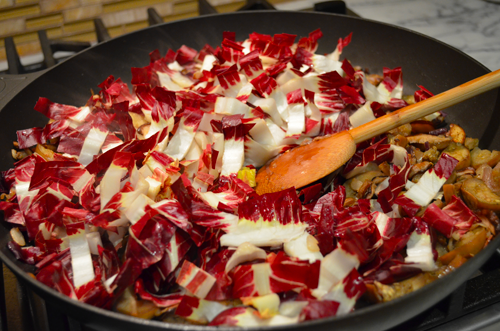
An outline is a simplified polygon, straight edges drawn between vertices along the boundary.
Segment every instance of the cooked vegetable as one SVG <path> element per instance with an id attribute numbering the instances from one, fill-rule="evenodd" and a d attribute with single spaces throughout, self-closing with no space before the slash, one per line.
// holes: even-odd
<path id="1" fill-rule="evenodd" d="M 82 107 L 59 104 L 40 97 L 34 109 L 50 119 L 46 127 L 20 130 L 13 154 L 15 168 L 1 172 L 1 207 L 5 221 L 13 225 L 8 247 L 17 259 L 37 266 L 36 279 L 72 299 L 142 318 L 211 325 L 268 326 L 288 324 L 349 313 L 366 294 L 378 301 L 389 301 L 421 287 L 457 267 L 479 252 L 494 234 L 495 211 L 500 210 L 500 197 L 490 190 L 500 186 L 499 153 L 483 150 L 456 124 L 444 129 L 443 114 L 437 113 L 352 147 L 357 151 L 341 171 L 297 192 L 294 188 L 259 196 L 254 190 L 256 169 L 277 155 L 314 138 L 346 130 L 433 95 L 422 86 L 413 96 L 403 96 L 402 68 L 384 68 L 381 75 L 370 76 L 340 56 L 352 37 L 341 38 L 335 50 L 325 55 L 315 54 L 322 32 L 318 30 L 295 42 L 296 36 L 284 33 L 271 36 L 252 33 L 246 41 L 237 42 L 234 33 L 224 33 L 222 45 L 216 49 L 207 45 L 199 52 L 186 46 L 162 56 L 154 50 L 146 67 L 132 69 L 132 93 L 124 82 L 111 76 L 99 85 L 100 90 Z"/>
<path id="2" fill-rule="evenodd" d="M 419 145 L 424 149 L 426 145 L 430 147 L 435 147 L 439 150 L 441 150 L 445 148 L 451 143 L 452 139 L 447 137 L 436 136 L 425 134 L 418 134 L 418 135 L 407 137 L 408 143 L 411 144 L 417 144 Z"/>
<path id="3" fill-rule="evenodd" d="M 477 147 L 475 147 L 471 152 L 471 164 L 476 170 L 480 165 L 485 164 L 487 164 L 493 167 L 500 161 L 500 152 L 496 151 L 482 150 Z"/>
<path id="4" fill-rule="evenodd" d="M 500 211 L 500 197 L 491 191 L 484 182 L 478 179 L 470 178 L 463 183 L 461 187 L 461 192 L 464 198 L 469 206 L 474 209 L 483 208 L 498 211 Z"/>
<path id="5" fill-rule="evenodd" d="M 444 149 L 443 153 L 446 153 L 454 158 L 458 160 L 458 164 L 456 165 L 455 170 L 461 170 L 466 168 L 470 166 L 471 164 L 471 155 L 469 149 L 468 149 L 460 143 L 455 142 L 451 142 L 449 146 Z"/>
<path id="6" fill-rule="evenodd" d="M 450 131 L 449 133 L 455 143 L 463 145 L 465 142 L 466 136 L 465 132 L 461 127 L 456 124 L 452 124 L 454 123 L 450 124 Z"/>

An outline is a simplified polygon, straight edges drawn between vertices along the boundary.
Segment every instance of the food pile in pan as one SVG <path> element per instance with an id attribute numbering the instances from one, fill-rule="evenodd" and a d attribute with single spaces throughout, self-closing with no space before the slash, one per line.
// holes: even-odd
<path id="1" fill-rule="evenodd" d="M 12 154 L 17 161 L 12 169 L 2 172 L 0 208 L 12 227 L 9 247 L 16 258 L 36 266 L 36 280 L 76 300 L 139 317 L 200 324 L 255 326 L 281 325 L 350 313 L 359 301 L 386 302 L 417 289 L 459 267 L 486 246 L 497 231 L 500 206 L 500 152 L 478 149 L 478 140 L 466 136 L 458 125 L 446 126 L 442 113 L 437 113 L 358 145 L 356 154 L 339 173 L 309 187 L 259 195 L 255 191 L 255 170 L 277 155 L 312 138 L 350 129 L 433 94 L 422 87 L 412 96 L 404 96 L 401 68 L 383 69 L 383 75 L 370 74 L 339 58 L 352 36 L 340 39 L 335 50 L 327 55 L 315 54 L 322 32 L 318 30 L 295 42 L 296 35 L 280 34 L 272 36 L 252 33 L 247 40 L 237 43 L 234 33 L 225 33 L 222 44 L 215 49 L 207 45 L 199 52 L 186 46 L 161 56 L 158 51 L 151 52 L 149 66 L 132 69 L 131 93 L 128 85 L 110 75 L 83 107 L 66 105 L 40 97 L 34 108 L 49 119 L 47 126 L 20 130 Z"/>

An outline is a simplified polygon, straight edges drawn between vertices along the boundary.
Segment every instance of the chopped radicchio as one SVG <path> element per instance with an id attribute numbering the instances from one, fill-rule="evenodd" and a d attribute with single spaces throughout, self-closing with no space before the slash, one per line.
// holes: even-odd
<path id="1" fill-rule="evenodd" d="M 248 327 L 284 325 L 349 313 L 361 296 L 380 285 L 389 285 L 427 271 L 438 272 L 436 239 L 469 240 L 470 232 L 492 227 L 486 217 L 447 190 L 443 208 L 440 188 L 452 176 L 458 160 L 443 152 L 435 166 L 417 176 L 421 156 L 414 146 L 402 147 L 407 132 L 385 134 L 358 144 L 356 152 L 340 172 L 328 180 L 328 188 L 318 182 L 297 192 L 295 188 L 259 195 L 255 192 L 256 169 L 292 147 L 307 143 L 315 137 L 351 129 L 407 105 L 411 98 L 403 98 L 402 68 L 383 68 L 383 76 L 369 75 L 340 56 L 351 41 L 351 33 L 326 55 L 315 54 L 322 32 L 318 29 L 295 42 L 296 35 L 282 33 L 275 36 L 252 33 L 247 40 L 237 41 L 235 32 L 224 32 L 220 47 L 205 46 L 199 52 L 185 45 L 162 56 L 158 50 L 151 51 L 148 66 L 132 69 L 132 87 L 111 75 L 98 85 L 98 91 L 81 107 L 59 104 L 41 96 L 34 108 L 49 119 L 48 125 L 17 131 L 17 157 L 28 155 L 0 174 L 1 212 L 13 228 L 7 245 L 15 258 L 37 267 L 36 279 L 53 289 L 81 302 L 146 318 L 168 312 L 191 323 Z M 414 96 L 416 103 L 433 95 L 421 85 Z M 431 159 L 433 150 L 428 142 L 425 156 Z M 430 133 L 448 134 L 447 128 Z M 439 116 L 435 114 L 425 119 L 428 123 Z"/>

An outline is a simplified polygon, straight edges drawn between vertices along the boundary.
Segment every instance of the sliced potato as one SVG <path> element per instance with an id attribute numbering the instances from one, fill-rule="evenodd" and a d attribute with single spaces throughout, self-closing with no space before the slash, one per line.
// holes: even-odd
<path id="1" fill-rule="evenodd" d="M 41 156 L 41 157 L 47 161 L 53 161 L 55 156 L 55 152 L 48 148 L 40 144 L 37 144 L 35 149 L 35 153 L 36 153 Z"/>
<path id="2" fill-rule="evenodd" d="M 466 148 L 468 148 L 470 150 L 475 149 L 473 148 L 478 147 L 479 139 L 475 138 L 466 137 L 464 144 Z"/>
<path id="3" fill-rule="evenodd" d="M 410 105 L 415 103 L 415 98 L 413 94 L 411 95 L 403 95 L 402 99 Z"/>
<path id="4" fill-rule="evenodd" d="M 390 138 L 389 143 L 395 145 L 402 147 L 406 147 L 408 143 L 407 138 L 404 136 L 399 134 Z"/>
<path id="5" fill-rule="evenodd" d="M 440 153 L 437 147 L 435 146 L 433 146 L 433 147 L 423 153 L 421 160 L 422 161 L 429 161 L 435 163 L 438 161 L 440 154 Z"/>
<path id="6" fill-rule="evenodd" d="M 475 178 L 469 178 L 462 183 L 461 190 L 462 195 L 469 207 L 473 209 L 483 208 L 496 211 L 500 211 L 500 197 L 488 188 L 486 184 L 482 180 Z"/>
<path id="7" fill-rule="evenodd" d="M 136 296 L 131 287 L 128 287 L 124 292 L 117 302 L 116 308 L 120 313 L 141 318 L 146 319 L 150 319 L 157 315 L 159 310 L 154 303 L 150 301 L 140 300 L 137 299 Z"/>
<path id="8" fill-rule="evenodd" d="M 432 167 L 434 165 L 430 162 L 426 161 L 418 163 L 414 165 L 413 165 L 408 176 L 410 179 L 418 173 L 422 173 L 426 171 Z"/>
<path id="9" fill-rule="evenodd" d="M 493 169 L 487 164 L 483 164 L 477 168 L 476 171 L 476 178 L 481 179 L 486 185 L 492 191 L 496 194 L 500 194 L 500 186 L 497 178 L 494 177 Z M 496 169 L 500 164 L 500 163 L 498 163 Z"/>
<path id="10" fill-rule="evenodd" d="M 455 257 L 448 265 L 456 269 L 457 268 L 464 264 L 467 260 L 467 259 L 459 254 L 458 253 Z"/>
<path id="11" fill-rule="evenodd" d="M 407 136 L 408 143 L 413 144 L 420 145 L 423 147 L 428 143 L 430 148 L 435 147 L 440 150 L 444 149 L 452 142 L 452 138 L 449 137 L 437 136 L 426 134 L 420 134 L 408 137 Z"/>
<path id="12" fill-rule="evenodd" d="M 390 176 L 390 166 L 388 162 L 386 161 L 385 161 L 378 166 L 380 170 L 384 173 L 385 176 Z"/>
<path id="13" fill-rule="evenodd" d="M 382 171 L 376 170 L 371 170 L 373 171 L 368 171 L 364 173 L 358 175 L 354 177 L 356 179 L 362 182 L 364 182 L 367 180 L 371 181 L 372 180 L 376 177 L 385 176 L 385 175 Z"/>
<path id="14" fill-rule="evenodd" d="M 373 193 L 376 187 L 370 180 L 365 180 L 362 185 L 358 190 L 357 197 L 359 199 L 365 198 L 366 195 L 370 195 L 370 198 L 372 197 L 374 193 Z M 373 186 L 373 190 L 372 188 Z"/>
<path id="15" fill-rule="evenodd" d="M 26 243 L 25 239 L 23 235 L 17 227 L 13 227 L 10 231 L 10 234 L 13 240 L 14 241 L 20 246 L 22 247 L 26 245 Z"/>
<path id="16" fill-rule="evenodd" d="M 351 186 L 352 180 L 353 179 L 349 179 L 342 185 L 345 187 L 346 191 L 346 198 L 354 198 L 357 196 L 357 192 L 353 190 Z"/>
<path id="17" fill-rule="evenodd" d="M 376 302 L 385 302 L 390 301 L 419 289 L 437 279 L 435 275 L 425 272 L 400 282 L 397 282 L 390 285 L 385 285 L 379 282 L 375 281 L 374 284 L 368 287 L 367 288 L 369 299 Z"/>
<path id="18" fill-rule="evenodd" d="M 456 191 L 455 186 L 454 184 L 444 184 L 442 189 L 443 191 L 443 195 L 445 199 L 446 204 L 448 204 L 451 202 L 451 198 L 453 195 L 457 195 L 458 192 Z"/>
<path id="19" fill-rule="evenodd" d="M 350 185 L 351 189 L 357 192 L 363 184 L 363 181 L 359 180 L 355 177 L 356 178 L 352 178 Z"/>
<path id="20" fill-rule="evenodd" d="M 492 179 L 499 187 L 500 185 L 500 163 L 499 163 L 493 168 L 492 173 Z"/>
<path id="21" fill-rule="evenodd" d="M 412 129 L 412 133 L 415 134 L 426 134 L 435 129 L 434 124 L 430 121 L 422 120 L 418 120 L 411 123 Z"/>
<path id="22" fill-rule="evenodd" d="M 439 260 L 444 264 L 449 264 L 459 255 L 463 257 L 471 257 L 479 253 L 484 246 L 486 242 L 487 236 L 487 231 L 484 227 L 479 227 L 465 234 L 464 237 L 457 242 L 456 248 L 448 253 L 440 257 Z"/>
<path id="23" fill-rule="evenodd" d="M 442 152 L 448 154 L 453 157 L 459 161 L 455 168 L 455 170 L 461 170 L 466 168 L 470 166 L 471 162 L 471 155 L 469 149 L 464 146 L 460 143 L 454 141 Z"/>
<path id="24" fill-rule="evenodd" d="M 370 82 L 372 85 L 377 86 L 378 86 L 383 79 L 383 76 L 376 74 L 367 74 L 366 77 L 369 83 Z"/>
<path id="25" fill-rule="evenodd" d="M 395 136 L 397 135 L 401 135 L 406 137 L 410 135 L 412 131 L 412 127 L 411 124 L 408 123 L 389 131 L 389 133 Z"/>
<path id="26" fill-rule="evenodd" d="M 353 206 L 356 202 L 357 200 L 355 198 L 349 197 L 350 198 L 346 198 L 344 204 L 344 208 L 347 208 Z"/>
<path id="27" fill-rule="evenodd" d="M 450 135 L 455 143 L 458 143 L 463 145 L 465 143 L 466 135 L 464 130 L 459 126 L 455 124 L 450 124 Z"/>
<path id="28" fill-rule="evenodd" d="M 492 167 L 494 167 L 500 160 L 500 152 L 496 151 L 482 150 L 477 147 L 476 147 L 470 152 L 471 154 L 471 165 L 476 169 L 481 165 L 486 163 Z"/>

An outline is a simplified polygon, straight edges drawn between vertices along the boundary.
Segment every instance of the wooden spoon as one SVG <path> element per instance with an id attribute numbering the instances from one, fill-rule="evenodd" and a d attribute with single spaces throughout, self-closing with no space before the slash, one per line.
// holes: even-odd
<path id="1" fill-rule="evenodd" d="M 256 193 L 261 194 L 275 192 L 291 187 L 300 188 L 322 178 L 339 168 L 349 160 L 355 153 L 357 144 L 395 128 L 456 104 L 500 86 L 500 69 L 425 100 L 405 107 L 350 130 L 337 133 L 330 136 L 316 138 L 308 144 L 302 145 L 287 151 L 260 169 L 256 177 Z"/>

